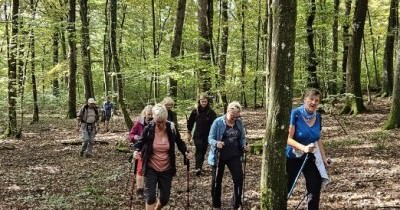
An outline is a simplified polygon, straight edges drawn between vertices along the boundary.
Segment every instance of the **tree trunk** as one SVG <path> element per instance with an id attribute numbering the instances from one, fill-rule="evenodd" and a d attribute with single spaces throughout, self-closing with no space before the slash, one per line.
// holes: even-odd
<path id="1" fill-rule="evenodd" d="M 154 0 L 151 0 L 152 19 L 152 36 L 153 52 L 153 56 L 154 60 L 156 59 L 158 54 L 158 50 L 156 38 L 156 25 L 155 8 L 155 4 Z M 155 67 L 153 67 L 153 74 L 151 82 L 152 85 L 151 88 L 153 96 L 153 100 L 156 101 L 157 97 L 157 72 Z"/>
<path id="2" fill-rule="evenodd" d="M 209 33 L 209 37 L 210 49 L 212 65 L 213 66 L 217 64 L 216 61 L 216 56 L 214 51 L 214 47 L 213 30 L 213 0 L 209 0 L 208 3 L 208 10 L 207 15 L 208 21 Z"/>
<path id="3" fill-rule="evenodd" d="M 376 56 L 377 49 L 375 41 L 375 38 L 373 32 L 372 23 L 370 15 L 369 9 L 367 9 L 367 12 L 369 23 L 370 34 L 372 41 L 373 56 L 374 70 L 375 80 L 376 86 L 379 90 L 380 86 L 381 88 L 380 79 L 378 75 L 377 63 Z"/>
<path id="4" fill-rule="evenodd" d="M 226 113 L 228 104 L 227 99 L 225 87 L 226 75 L 226 62 L 228 46 L 229 31 L 228 12 L 228 0 L 222 0 L 222 16 L 221 23 L 220 27 L 222 27 L 221 49 L 221 51 L 218 61 L 219 59 L 219 71 L 218 84 L 221 97 L 224 109 L 224 113 Z"/>
<path id="5" fill-rule="evenodd" d="M 176 58 L 180 55 L 181 49 L 182 39 L 182 35 L 184 22 L 186 5 L 186 0 L 179 0 L 177 9 L 176 18 L 175 24 L 174 35 L 171 51 L 171 57 L 174 61 L 174 63 L 170 68 L 171 72 L 175 72 L 178 68 L 178 66 L 175 62 L 176 62 Z M 177 96 L 177 81 L 173 76 L 169 76 L 169 96 L 176 98 Z"/>
<path id="6" fill-rule="evenodd" d="M 392 95 L 393 81 L 393 55 L 394 49 L 395 35 L 397 30 L 398 12 L 397 13 L 398 5 L 398 0 L 391 0 L 390 7 L 390 11 L 389 15 L 387 32 L 386 37 L 384 53 L 383 64 L 383 73 L 382 78 L 383 82 L 382 87 L 382 96 L 388 96 Z"/>
<path id="7" fill-rule="evenodd" d="M 211 85 L 211 81 L 210 74 L 207 67 L 211 64 L 210 45 L 209 38 L 210 28 L 208 23 L 209 8 L 209 0 L 198 0 L 198 12 L 197 16 L 198 20 L 198 28 L 200 37 L 198 43 L 198 49 L 200 60 L 204 63 L 198 68 L 200 68 L 198 72 L 199 78 L 199 88 L 201 92 L 209 92 Z"/>
<path id="8" fill-rule="evenodd" d="M 333 53 L 331 75 L 330 73 L 328 84 L 328 93 L 331 94 L 336 94 L 337 92 L 337 77 L 338 61 L 337 57 L 338 53 L 338 26 L 339 12 L 339 8 L 340 0 L 334 0 L 334 18 L 332 27 L 333 43 Z"/>
<path id="9" fill-rule="evenodd" d="M 110 3 L 110 39 L 111 51 L 113 62 L 115 68 L 115 72 L 117 76 L 118 96 L 118 102 L 120 105 L 124 118 L 127 129 L 129 129 L 132 127 L 133 123 L 129 116 L 129 113 L 127 112 L 126 105 L 124 99 L 123 84 L 123 80 L 120 68 L 118 55 L 117 52 L 117 40 L 116 36 L 117 16 L 117 0 L 111 0 Z"/>
<path id="10" fill-rule="evenodd" d="M 261 209 L 287 209 L 287 186 L 285 149 L 288 135 L 289 115 L 291 108 L 294 67 L 295 49 L 295 45 L 297 2 L 296 0 L 282 0 L 280 1 L 274 1 L 272 6 L 274 14 L 273 26 L 271 64 L 270 75 L 271 79 L 268 86 L 266 87 L 269 92 L 266 126 L 265 141 L 264 143 L 261 176 Z"/>
<path id="11" fill-rule="evenodd" d="M 385 122 L 384 129 L 386 130 L 390 129 L 399 128 L 400 126 L 400 42 L 398 41 L 397 40 L 396 65 L 394 75 L 394 83 L 392 95 L 392 99 L 391 108 L 387 121 Z M 400 36 L 399 35 L 400 33 L 397 34 L 397 38 L 399 41 Z"/>
<path id="12" fill-rule="evenodd" d="M 245 85 L 246 81 L 245 77 L 246 65 L 246 45 L 245 26 L 245 18 L 246 2 L 248 0 L 241 0 L 241 46 L 241 79 L 240 77 L 241 83 L 241 105 L 242 103 L 246 109 L 247 107 L 247 103 L 245 91 Z"/>
<path id="13" fill-rule="evenodd" d="M 307 43 L 309 48 L 308 57 L 308 65 L 307 63 L 308 76 L 307 85 L 308 87 L 319 88 L 319 86 L 317 76 L 317 59 L 315 51 L 314 40 L 314 36 L 313 23 L 315 18 L 316 8 L 315 0 L 311 0 L 310 4 L 309 5 L 309 9 L 310 13 L 308 14 L 307 21 L 307 28 L 306 26 L 307 34 Z"/>
<path id="14" fill-rule="evenodd" d="M 349 33 L 350 22 L 350 18 L 351 6 L 352 0 L 345 0 L 345 21 L 343 24 L 343 50 L 342 69 L 342 84 L 341 91 L 339 92 L 344 93 L 346 90 L 346 77 L 347 61 L 349 44 L 351 35 Z"/>
<path id="15" fill-rule="evenodd" d="M 77 61 L 77 57 L 76 50 L 77 52 L 76 41 L 76 31 L 75 27 L 76 13 L 76 0 L 69 0 L 68 23 L 68 28 L 67 26 L 68 34 L 69 56 L 69 67 L 68 94 L 68 112 L 67 117 L 70 119 L 76 118 L 76 85 Z"/>
<path id="16" fill-rule="evenodd" d="M 263 95 L 264 96 L 264 94 L 266 103 L 269 99 L 269 89 L 265 87 L 269 87 L 270 79 L 271 60 L 272 48 L 272 41 L 273 21 L 272 0 L 268 0 L 267 4 L 266 13 L 266 19 L 264 27 L 264 37 L 265 35 L 264 42 L 265 54 L 264 52 L 265 61 L 264 63 L 266 67 L 265 77 L 264 75 L 263 78 L 263 83 L 266 85 L 262 87 L 266 88 Z M 262 102 L 262 106 L 264 107 L 264 97 L 263 96 Z"/>
<path id="17" fill-rule="evenodd" d="M 256 66 L 255 70 L 254 87 L 254 108 L 257 108 L 258 105 L 257 105 L 258 85 L 259 64 L 260 43 L 261 29 L 261 21 L 262 23 L 261 14 L 261 0 L 258 0 L 258 17 L 257 28 L 257 32 L 256 51 Z"/>
<path id="18" fill-rule="evenodd" d="M 85 99 L 92 98 L 94 97 L 94 91 L 92 78 L 91 65 L 90 43 L 89 29 L 88 8 L 88 0 L 80 0 L 80 15 L 82 24 L 81 27 L 81 36 L 82 40 L 81 45 L 82 60 L 83 66 L 83 74 Z"/>
<path id="19" fill-rule="evenodd" d="M 12 19 L 11 39 L 9 49 L 8 73 L 8 120 L 9 120 L 7 129 L 5 133 L 7 137 L 16 137 L 20 136 L 20 131 L 18 131 L 17 122 L 16 110 L 17 88 L 17 58 L 17 40 L 18 32 L 19 0 L 12 0 L 12 15 L 11 19 Z"/>
<path id="20" fill-rule="evenodd" d="M 111 89 L 110 82 L 111 60 L 112 60 L 110 50 L 109 31 L 108 26 L 109 26 L 108 22 L 109 18 L 108 13 L 108 8 L 109 2 L 110 1 L 106 0 L 104 12 L 105 22 L 105 26 L 103 38 L 103 64 L 104 84 L 104 95 L 106 96 L 110 94 Z"/>
<path id="21" fill-rule="evenodd" d="M 354 26 L 352 39 L 349 46 L 349 55 L 347 59 L 346 82 L 346 93 L 350 93 L 353 94 L 353 97 L 349 98 L 346 105 L 341 113 L 346 113 L 346 112 L 354 114 L 365 112 L 366 109 L 363 103 L 362 93 L 361 86 L 361 74 L 360 76 L 361 68 L 361 59 L 360 55 L 361 51 L 361 43 L 364 32 L 364 28 L 366 16 L 366 12 L 368 7 L 368 0 L 357 0 L 355 8 L 353 24 Z"/>
<path id="22" fill-rule="evenodd" d="M 367 52 L 365 40 L 365 36 L 364 35 L 362 39 L 363 47 L 364 58 L 366 70 L 367 87 L 366 85 L 367 91 L 367 96 L 368 100 L 367 103 L 370 104 L 372 103 L 372 100 L 370 92 L 370 77 L 368 61 L 367 56 Z"/>
<path id="23" fill-rule="evenodd" d="M 24 15 L 23 17 L 22 15 L 18 17 L 18 28 L 19 33 L 18 34 L 16 44 L 17 42 L 17 53 L 18 51 L 17 60 L 17 79 L 18 83 L 17 91 L 18 89 L 18 94 L 21 98 L 22 99 L 23 86 L 24 74 L 24 65 L 25 67 L 24 60 L 26 52 L 25 45 L 26 40 L 25 39 L 27 36 L 27 32 L 24 26 Z M 19 13 L 23 14 L 25 11 L 24 12 L 24 7 L 20 5 Z"/>
<path id="24" fill-rule="evenodd" d="M 58 50 L 59 44 L 59 31 L 58 27 L 56 27 L 54 28 L 53 37 L 53 46 L 52 44 L 53 50 L 53 66 L 55 67 L 59 62 L 59 48 Z M 59 97 L 59 81 L 57 77 L 57 74 L 53 75 L 53 77 L 54 77 L 52 81 L 52 88 L 53 96 L 58 97 Z"/>
<path id="25" fill-rule="evenodd" d="M 39 113 L 38 100 L 37 87 L 35 69 L 35 37 L 34 28 L 31 23 L 30 28 L 30 40 L 31 62 L 30 60 L 31 66 L 31 81 L 32 85 L 33 105 L 33 112 L 32 123 L 38 122 L 39 120 Z M 30 0 L 30 4 L 32 17 L 32 21 L 36 20 L 35 19 L 36 13 L 36 6 L 34 2 L 34 0 Z"/>

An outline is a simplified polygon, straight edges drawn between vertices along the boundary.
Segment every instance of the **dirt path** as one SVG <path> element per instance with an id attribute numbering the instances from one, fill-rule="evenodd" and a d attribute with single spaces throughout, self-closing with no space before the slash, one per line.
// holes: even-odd
<path id="1" fill-rule="evenodd" d="M 115 143 L 126 140 L 126 132 L 119 131 L 115 133 L 99 134 L 96 139 L 109 142 L 109 144 L 95 144 L 94 157 L 89 159 L 78 157 L 79 145 L 62 145 L 59 140 L 79 139 L 78 133 L 72 131 L 75 122 L 54 117 L 47 117 L 38 125 L 28 125 L 23 140 L 5 140 L 0 143 L 0 209 L 126 209 L 129 196 L 127 192 L 128 170 L 127 154 L 115 151 Z M 335 161 L 329 171 L 332 180 L 323 193 L 321 199 L 321 209 L 377 209 L 381 208 L 400 209 L 400 195 L 399 130 L 389 131 L 379 130 L 388 112 L 388 104 L 384 101 L 380 101 L 369 107 L 371 113 L 355 116 L 341 116 L 323 115 L 323 136 L 328 154 Z M 246 208 L 259 209 L 259 189 L 261 161 L 261 155 L 250 155 L 247 162 L 246 183 Z M 204 176 L 197 177 L 191 172 L 191 209 L 210 209 L 210 171 L 207 167 Z M 178 172 L 173 182 L 172 195 L 167 209 L 183 209 L 186 204 L 186 176 L 181 155 L 177 158 Z M 243 114 L 251 138 L 263 137 L 265 112 L 247 110 Z M 222 200 L 225 207 L 230 206 L 231 187 L 229 171 L 225 171 Z M 304 180 L 301 180 L 288 204 L 288 209 L 294 209 L 304 195 Z M 135 199 L 133 209 L 143 209 L 143 201 Z M 116 119 L 114 127 L 123 130 L 122 119 Z M 299 207 L 304 210 L 305 201 Z"/>

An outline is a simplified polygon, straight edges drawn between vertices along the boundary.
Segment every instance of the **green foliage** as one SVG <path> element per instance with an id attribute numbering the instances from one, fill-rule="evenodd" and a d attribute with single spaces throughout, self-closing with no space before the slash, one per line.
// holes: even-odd
<path id="1" fill-rule="evenodd" d="M 197 69 L 204 68 L 210 72 L 212 84 L 212 93 L 225 92 L 229 101 L 240 99 L 241 76 L 241 31 L 240 2 L 231 1 L 229 15 L 229 44 L 226 69 L 226 79 L 225 86 L 217 86 L 218 63 L 211 65 L 200 62 L 197 48 L 199 36 L 196 13 L 198 8 L 195 1 L 187 1 L 182 44 L 182 56 L 174 60 L 170 58 L 171 45 L 173 38 L 173 30 L 175 22 L 177 1 L 167 0 L 155 0 L 156 30 L 156 41 L 159 48 L 156 58 L 153 51 L 151 6 L 148 1 L 127 0 L 119 1 L 117 37 L 125 94 L 125 100 L 130 110 L 139 110 L 147 104 L 160 101 L 168 92 L 168 78 L 172 77 L 178 81 L 178 101 L 196 100 L 198 82 Z M 35 56 L 37 84 L 40 92 L 39 110 L 56 110 L 62 112 L 66 110 L 68 88 L 65 79 L 68 75 L 68 60 L 63 59 L 62 40 L 59 40 L 59 64 L 53 65 L 52 39 L 55 31 L 63 31 L 67 38 L 66 28 L 67 6 L 60 1 L 39 1 L 36 18 L 33 19 L 27 2 L 21 2 L 20 13 L 25 31 L 33 27 L 35 35 Z M 260 51 L 257 56 L 258 17 L 258 1 L 248 2 L 245 13 L 246 55 L 245 89 L 247 101 L 250 105 L 254 100 L 254 82 L 257 77 L 257 102 L 261 103 L 265 88 L 264 78 L 266 71 L 264 41 L 261 36 L 259 40 Z M 314 28 L 315 43 L 318 65 L 318 76 L 323 90 L 327 88 L 328 78 L 332 77 L 331 66 L 331 59 L 334 55 L 332 51 L 332 24 L 334 15 L 333 1 L 317 1 L 317 7 Z M 89 2 L 90 29 L 92 69 L 95 94 L 97 101 L 103 96 L 103 60 L 103 45 L 105 29 L 107 23 L 104 14 L 106 1 L 95 0 Z M 372 60 L 372 40 L 377 47 L 377 74 L 381 75 L 383 51 L 389 8 L 389 0 L 369 1 L 369 8 L 371 16 L 373 35 L 369 33 L 369 23 L 365 28 L 365 37 L 368 63 L 371 72 L 374 68 Z M 299 1 L 296 31 L 296 52 L 295 56 L 294 93 L 299 93 L 305 88 L 307 77 L 307 59 L 308 47 L 306 43 L 306 21 L 309 10 L 307 1 Z M 7 98 L 7 52 L 5 39 L 0 40 L 0 81 L 0 97 Z M 78 84 L 77 103 L 78 107 L 84 103 L 80 41 L 81 24 L 78 11 L 76 20 L 78 56 Z M 343 82 L 341 78 L 342 26 L 345 21 L 344 12 L 344 2 L 340 1 L 339 14 L 339 33 L 338 72 L 334 77 L 339 87 Z M 220 52 L 220 42 L 218 1 L 214 1 L 213 29 L 214 53 Z M 27 65 L 24 109 L 32 111 L 31 82 L 31 67 Z M 51 81 L 57 77 L 61 83 L 60 98 L 52 98 Z M 266 1 L 261 1 L 261 32 L 265 21 Z M 151 86 L 155 77 L 159 84 L 159 93 L 154 97 Z M 26 51 L 29 39 L 21 32 L 18 36 L 19 42 L 24 42 Z M 362 85 L 366 84 L 365 66 L 363 61 L 362 70 Z M 1 22 L 0 35 L 5 37 L 5 22 Z M 0 105 L 7 108 L 7 102 L 3 100 Z M 187 107 L 181 107 L 178 102 L 178 112 Z M 372 85 L 376 85 L 373 78 L 371 78 Z M 6 113 L 4 107 L 2 116 Z M 114 90 L 111 94 L 116 95 Z M 170 70 L 174 66 L 174 71 Z"/>
<path id="2" fill-rule="evenodd" d="M 45 206 L 50 209 L 72 209 L 72 206 L 66 199 L 63 195 L 49 195 L 48 197 L 47 195 L 45 202 Z"/>
<path id="3" fill-rule="evenodd" d="M 365 143 L 363 140 L 359 139 L 344 139 L 344 140 L 326 141 L 324 143 L 324 147 L 327 149 L 338 149 L 349 146 L 359 145 Z"/>
<path id="4" fill-rule="evenodd" d="M 381 151 L 387 148 L 388 145 L 390 145 L 390 139 L 389 132 L 387 131 L 381 131 L 373 133 L 370 135 L 370 139 L 374 144 L 375 142 L 375 146 L 374 148 L 379 151 Z"/>

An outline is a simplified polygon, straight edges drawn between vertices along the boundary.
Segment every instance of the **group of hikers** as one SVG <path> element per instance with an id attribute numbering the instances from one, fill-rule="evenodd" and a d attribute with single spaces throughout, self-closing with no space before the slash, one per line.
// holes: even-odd
<path id="1" fill-rule="evenodd" d="M 175 148 L 182 152 L 186 165 L 193 157 L 192 152 L 183 140 L 178 129 L 177 116 L 173 110 L 174 102 L 172 98 L 166 97 L 161 103 L 145 106 L 129 133 L 128 138 L 133 147 L 133 154 L 132 165 L 135 165 L 136 185 L 136 196 L 145 200 L 145 210 L 161 209 L 167 204 L 170 198 L 173 177 L 177 174 Z M 211 107 L 209 97 L 204 94 L 199 96 L 197 103 L 187 120 L 187 134 L 189 141 L 193 140 L 195 148 L 195 176 L 208 175 L 207 170 L 203 170 L 203 163 L 209 146 L 208 163 L 211 167 L 211 186 L 212 208 L 217 210 L 221 208 L 221 188 L 225 165 L 229 170 L 232 178 L 233 186 L 231 205 L 235 209 L 240 209 L 243 203 L 242 198 L 245 171 L 242 167 L 242 163 L 245 159 L 245 153 L 248 149 L 245 130 L 241 115 L 242 108 L 239 102 L 234 101 L 228 104 L 226 114 L 219 117 Z M 310 89 L 305 91 L 303 99 L 304 104 L 292 110 L 286 150 L 286 169 L 288 176 L 288 199 L 291 195 L 299 176 L 303 172 L 306 183 L 306 193 L 308 209 L 319 209 L 319 202 L 321 189 L 329 180 L 326 169 L 329 164 L 324 148 L 320 140 L 322 121 L 321 115 L 317 111 L 321 95 L 318 89 Z M 78 125 L 82 133 L 83 144 L 79 155 L 90 157 L 98 120 L 96 112 L 94 99 L 89 99 L 87 104 L 80 111 L 78 115 Z M 103 104 L 102 109 L 103 114 L 107 113 Z M 105 118 L 107 122 L 111 119 Z"/>

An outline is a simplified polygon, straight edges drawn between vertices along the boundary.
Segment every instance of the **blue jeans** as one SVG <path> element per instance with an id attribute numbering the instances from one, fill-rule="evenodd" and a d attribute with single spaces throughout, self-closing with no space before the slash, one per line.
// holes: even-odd
<path id="1" fill-rule="evenodd" d="M 83 123 L 81 128 L 82 132 L 82 147 L 81 152 L 84 153 L 89 154 L 89 156 L 92 152 L 93 144 L 94 144 L 94 140 L 96 133 L 96 126 L 93 122 L 93 124 L 89 124 Z"/>

